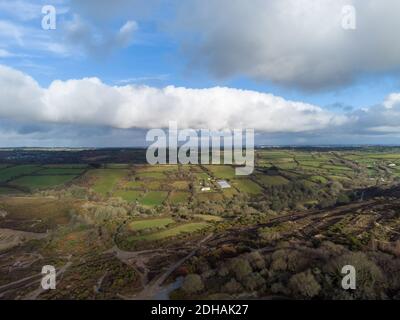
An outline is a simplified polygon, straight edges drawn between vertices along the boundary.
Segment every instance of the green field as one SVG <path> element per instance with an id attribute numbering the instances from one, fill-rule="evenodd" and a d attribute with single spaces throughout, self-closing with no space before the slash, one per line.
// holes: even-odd
<path id="1" fill-rule="evenodd" d="M 189 188 L 189 182 L 187 181 L 175 181 L 171 183 L 170 182 L 170 186 L 172 186 L 174 190 L 188 190 Z"/>
<path id="2" fill-rule="evenodd" d="M 129 170 L 119 169 L 97 169 L 99 170 L 94 170 L 90 172 L 90 177 L 94 178 L 94 182 L 93 189 L 96 192 L 100 194 L 105 195 L 109 192 L 111 192 L 120 180 L 124 177 L 129 174 Z"/>
<path id="3" fill-rule="evenodd" d="M 114 193 L 114 197 L 119 197 L 126 201 L 130 202 L 134 202 L 138 200 L 143 194 L 144 193 L 140 191 L 128 190 L 119 190 Z"/>
<path id="4" fill-rule="evenodd" d="M 203 201 L 207 202 L 212 201 L 222 201 L 224 198 L 222 194 L 218 192 L 203 192 L 205 193 L 201 193 L 197 194 L 197 197 L 199 201 Z"/>
<path id="5" fill-rule="evenodd" d="M 195 223 L 189 223 L 177 226 L 163 231 L 145 235 L 143 235 L 131 238 L 131 240 L 136 241 L 151 241 L 160 240 L 180 235 L 180 234 L 191 233 L 199 231 L 207 227 L 209 224 L 205 222 L 199 222 Z"/>
<path id="6" fill-rule="evenodd" d="M 313 176 L 309 179 L 312 181 L 317 183 L 324 184 L 328 182 L 328 181 L 325 177 L 321 176 Z"/>
<path id="7" fill-rule="evenodd" d="M 147 185 L 144 181 L 134 180 L 135 181 L 130 181 L 125 184 L 125 187 L 130 188 L 137 189 L 141 189 L 145 188 L 146 184 Z"/>
<path id="8" fill-rule="evenodd" d="M 194 217 L 200 219 L 201 219 L 208 222 L 218 222 L 223 221 L 223 218 L 218 216 L 210 215 L 195 214 Z"/>
<path id="9" fill-rule="evenodd" d="M 231 166 L 223 165 L 210 165 L 205 167 L 217 178 L 220 179 L 232 179 L 236 176 L 235 173 L 235 168 Z"/>
<path id="10" fill-rule="evenodd" d="M 190 193 L 186 192 L 182 192 L 176 191 L 178 192 L 172 192 L 169 198 L 169 201 L 173 204 L 187 203 L 189 201 Z"/>
<path id="11" fill-rule="evenodd" d="M 83 173 L 84 171 L 84 169 L 76 168 L 46 168 L 44 169 L 39 171 L 37 174 L 44 175 L 79 175 Z"/>
<path id="12" fill-rule="evenodd" d="M 278 175 L 276 176 L 261 175 L 257 175 L 257 179 L 261 184 L 266 185 L 275 186 L 280 185 L 284 185 L 289 183 L 289 181 L 283 177 Z"/>
<path id="13" fill-rule="evenodd" d="M 46 168 L 52 168 L 69 169 L 84 169 L 88 168 L 88 165 L 84 164 L 52 164 L 48 165 L 44 165 L 43 167 Z"/>
<path id="14" fill-rule="evenodd" d="M 13 188 L 4 187 L 0 187 L 0 195 L 17 194 L 21 193 L 22 192 L 18 190 Z"/>
<path id="15" fill-rule="evenodd" d="M 23 175 L 28 175 L 37 171 L 40 170 L 40 166 L 30 165 L 18 165 L 20 166 L 15 166 L 3 169 L 0 170 L 0 182 L 5 182 L 14 178 L 16 178 Z"/>
<path id="16" fill-rule="evenodd" d="M 249 179 L 237 179 L 234 181 L 234 185 L 240 190 L 240 192 L 252 194 L 258 194 L 262 192 L 262 188 L 256 183 Z"/>
<path id="17" fill-rule="evenodd" d="M 140 172 L 135 174 L 135 176 L 142 178 L 148 178 L 161 179 L 165 179 L 166 177 L 163 172 Z"/>
<path id="18" fill-rule="evenodd" d="M 140 231 L 142 230 L 156 228 L 165 227 L 176 222 L 171 218 L 162 218 L 158 219 L 151 219 L 134 221 L 129 224 L 129 229 L 133 231 Z"/>
<path id="19" fill-rule="evenodd" d="M 145 206 L 157 206 L 162 204 L 167 197 L 168 193 L 167 192 L 159 191 L 149 191 L 151 192 L 147 192 L 140 200 L 140 203 Z"/>
<path id="20" fill-rule="evenodd" d="M 64 184 L 74 179 L 77 176 L 69 175 L 54 175 L 50 176 L 42 175 L 40 176 L 25 176 L 12 181 L 11 184 L 31 189 L 31 190 L 38 189 L 45 189 L 50 188 Z"/>

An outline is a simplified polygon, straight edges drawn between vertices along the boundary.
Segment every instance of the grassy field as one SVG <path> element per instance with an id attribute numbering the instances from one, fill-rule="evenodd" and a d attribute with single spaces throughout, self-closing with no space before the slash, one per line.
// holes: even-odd
<path id="1" fill-rule="evenodd" d="M 129 171 L 124 169 L 97 169 L 99 170 L 94 170 L 90 172 L 90 177 L 94 178 L 93 190 L 99 194 L 106 195 L 109 191 L 110 193 L 121 179 L 129 174 Z"/>
<path id="2" fill-rule="evenodd" d="M 135 174 L 135 176 L 142 178 L 148 178 L 161 179 L 165 179 L 166 177 L 163 172 L 140 172 Z"/>
<path id="3" fill-rule="evenodd" d="M 234 185 L 241 191 L 239 192 L 253 194 L 258 194 L 262 192 L 262 188 L 256 183 L 249 179 L 237 179 L 234 181 Z"/>
<path id="4" fill-rule="evenodd" d="M 136 241 L 150 241 L 161 240 L 163 239 L 177 236 L 181 234 L 197 232 L 207 227 L 209 224 L 205 222 L 198 222 L 194 223 L 189 223 L 177 226 L 163 231 L 144 235 L 142 235 L 131 238 L 131 240 Z"/>
<path id="5" fill-rule="evenodd" d="M 14 178 L 16 178 L 23 175 L 28 175 L 40 170 L 41 169 L 39 166 L 33 165 L 20 165 L 18 166 L 14 166 L 0 170 L 0 182 L 5 182 Z"/>
<path id="6" fill-rule="evenodd" d="M 0 203 L 0 209 L 5 209 L 8 213 L 7 220 L 0 220 L 0 228 L 7 228 L 24 231 L 37 232 L 45 232 L 49 229 L 53 229 L 69 223 L 70 219 L 70 210 L 73 206 L 73 204 L 67 201 L 61 201 L 49 198 L 40 197 L 8 197 L 2 199 Z"/>
<path id="7" fill-rule="evenodd" d="M 0 187 L 0 195 L 16 194 L 20 194 L 22 192 L 18 190 L 13 188 L 5 187 Z"/>
<path id="8" fill-rule="evenodd" d="M 185 192 L 175 191 L 177 192 L 172 192 L 169 198 L 169 201 L 173 204 L 187 203 L 189 201 L 190 193 L 186 192 Z"/>
<path id="9" fill-rule="evenodd" d="M 171 218 L 162 218 L 158 219 L 151 219 L 134 221 L 129 224 L 129 229 L 133 231 L 140 231 L 142 230 L 156 228 L 165 227 L 176 222 Z"/>
<path id="10" fill-rule="evenodd" d="M 39 171 L 38 174 L 43 175 L 79 175 L 83 173 L 84 171 L 84 169 L 80 168 L 46 168 Z"/>
<path id="11" fill-rule="evenodd" d="M 280 185 L 284 185 L 289 183 L 289 181 L 283 177 L 281 176 L 275 176 L 261 175 L 257 175 L 257 179 L 261 184 L 266 185 L 275 186 Z"/>
<path id="12" fill-rule="evenodd" d="M 86 164 L 50 164 L 42 166 L 45 168 L 53 168 L 70 169 L 87 169 L 88 167 L 88 165 Z"/>
<path id="13" fill-rule="evenodd" d="M 189 182 L 187 181 L 175 181 L 171 183 L 170 186 L 172 186 L 174 190 L 188 190 L 189 188 Z"/>
<path id="14" fill-rule="evenodd" d="M 204 192 L 206 193 L 201 193 L 197 194 L 197 199 L 200 201 L 206 201 L 204 202 L 213 201 L 220 201 L 224 199 L 223 195 L 221 193 L 217 192 Z"/>
<path id="15" fill-rule="evenodd" d="M 146 206 L 156 206 L 160 205 L 164 202 L 167 197 L 168 193 L 167 192 L 159 191 L 151 191 L 149 192 L 148 192 L 141 198 L 139 202 L 143 205 Z"/>
<path id="16" fill-rule="evenodd" d="M 206 215 L 200 214 L 194 214 L 196 215 L 192 215 L 196 218 L 201 219 L 208 222 L 219 222 L 224 220 L 223 218 L 218 216 L 210 215 L 204 214 Z"/>
<path id="17" fill-rule="evenodd" d="M 38 176 L 26 176 L 13 180 L 11 184 L 31 189 L 31 190 L 52 188 L 57 186 L 62 185 L 74 179 L 77 176 L 71 175 L 42 175 Z"/>
<path id="18" fill-rule="evenodd" d="M 208 166 L 205 167 L 217 178 L 220 179 L 231 179 L 235 178 L 235 168 L 231 166 L 223 165 L 210 165 Z"/>
<path id="19" fill-rule="evenodd" d="M 119 190 L 114 193 L 114 197 L 119 197 L 126 201 L 131 202 L 136 202 L 143 194 L 144 193 L 140 191 L 130 190 Z"/>

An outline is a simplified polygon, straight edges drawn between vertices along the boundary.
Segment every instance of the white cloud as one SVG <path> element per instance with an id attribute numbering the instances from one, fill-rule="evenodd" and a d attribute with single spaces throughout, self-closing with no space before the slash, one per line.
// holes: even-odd
<path id="1" fill-rule="evenodd" d="M 151 128 L 168 127 L 170 121 L 177 121 L 180 127 L 199 129 L 201 128 L 217 130 L 227 128 L 252 128 L 261 131 L 274 133 L 279 132 L 305 132 L 338 126 L 346 123 L 347 117 L 335 114 L 316 106 L 299 102 L 289 101 L 277 96 L 251 91 L 220 87 L 205 89 L 190 89 L 171 86 L 162 89 L 146 86 L 129 85 L 125 86 L 110 86 L 95 78 L 87 78 L 79 80 L 55 81 L 47 88 L 41 88 L 36 81 L 27 75 L 5 66 L 0 66 L 0 117 L 60 123 L 103 125 L 119 128 Z"/>
<path id="2" fill-rule="evenodd" d="M 384 106 L 389 109 L 393 108 L 394 107 L 398 104 L 400 103 L 400 93 L 393 93 L 389 95 L 384 102 Z"/>
<path id="3" fill-rule="evenodd" d="M 261 81 L 271 81 L 279 84 L 313 90 L 345 85 L 355 80 L 361 75 L 400 71 L 400 43 L 395 36 L 400 27 L 400 2 L 396 0 L 256 0 L 249 1 L 237 0 L 188 0 L 179 2 L 177 18 L 174 23 L 173 33 L 183 45 L 184 52 L 191 63 L 190 67 L 205 67 L 214 75 L 220 78 L 245 75 Z M 356 30 L 343 30 L 342 25 L 342 9 L 344 5 L 352 5 L 356 8 L 357 20 Z"/>

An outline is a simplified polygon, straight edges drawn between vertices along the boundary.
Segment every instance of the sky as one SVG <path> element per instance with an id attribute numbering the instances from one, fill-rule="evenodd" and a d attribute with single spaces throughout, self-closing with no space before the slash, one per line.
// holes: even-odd
<path id="1" fill-rule="evenodd" d="M 197 0 L 35 0 L 0 0 L 0 147 L 135 147 L 144 145 L 146 132 L 154 128 L 166 128 L 172 120 L 181 128 L 220 130 L 233 129 L 255 129 L 257 144 L 284 145 L 400 144 L 400 43 L 396 36 L 400 26 L 400 2 L 396 0 Z M 51 21 L 47 5 L 55 9 L 55 29 L 46 27 Z"/>

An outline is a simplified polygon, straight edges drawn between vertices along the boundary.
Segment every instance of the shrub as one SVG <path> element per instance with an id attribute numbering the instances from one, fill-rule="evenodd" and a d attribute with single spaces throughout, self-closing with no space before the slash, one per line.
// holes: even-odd
<path id="1" fill-rule="evenodd" d="M 230 268 L 231 272 L 235 275 L 236 279 L 240 281 L 241 280 L 245 278 L 246 276 L 252 272 L 252 269 L 248 261 L 242 258 L 235 258 L 230 261 Z"/>
<path id="2" fill-rule="evenodd" d="M 257 290 L 258 289 L 262 287 L 265 283 L 265 279 L 258 273 L 251 273 L 243 280 L 243 284 L 245 287 L 247 289 L 251 291 Z"/>
<path id="3" fill-rule="evenodd" d="M 342 291 L 341 282 L 343 278 L 343 274 L 341 272 L 343 266 L 348 265 L 354 266 L 356 270 L 356 290 L 348 291 L 347 294 L 348 298 L 359 299 L 382 299 L 385 295 L 384 290 L 386 286 L 385 278 L 380 268 L 363 253 L 361 252 L 352 252 L 343 255 L 337 258 L 327 266 L 325 271 L 329 273 L 333 279 L 332 285 L 334 286 L 334 293 L 343 296 Z"/>
<path id="4" fill-rule="evenodd" d="M 202 280 L 200 276 L 196 274 L 190 274 L 186 276 L 184 281 L 182 285 L 182 290 L 189 294 L 191 294 L 199 292 L 203 290 L 204 289 L 204 285 Z"/>
<path id="5" fill-rule="evenodd" d="M 232 294 L 243 292 L 243 288 L 241 284 L 240 283 L 236 281 L 237 280 L 233 278 L 223 286 L 222 291 L 225 292 Z"/>
<path id="6" fill-rule="evenodd" d="M 321 289 L 321 287 L 313 275 L 310 270 L 304 271 L 306 272 L 299 273 L 291 277 L 289 281 L 289 287 L 294 295 L 309 299 L 314 297 L 318 295 Z"/>

